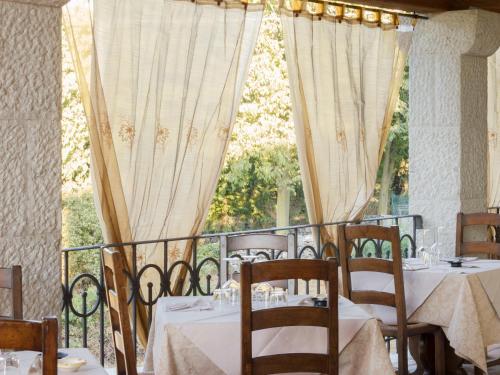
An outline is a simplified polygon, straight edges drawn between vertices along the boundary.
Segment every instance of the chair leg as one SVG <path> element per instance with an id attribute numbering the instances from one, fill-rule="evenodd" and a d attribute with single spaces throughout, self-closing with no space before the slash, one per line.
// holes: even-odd
<path id="1" fill-rule="evenodd" d="M 407 375 L 409 374 L 408 369 L 408 348 L 407 339 L 403 341 L 400 337 L 396 338 L 396 343 L 398 358 L 398 369 L 397 374 L 400 375 Z"/>
<path id="2" fill-rule="evenodd" d="M 434 347 L 435 367 L 435 371 L 436 375 L 445 375 L 446 370 L 445 361 L 445 341 L 443 331 L 440 329 L 434 332 Z"/>

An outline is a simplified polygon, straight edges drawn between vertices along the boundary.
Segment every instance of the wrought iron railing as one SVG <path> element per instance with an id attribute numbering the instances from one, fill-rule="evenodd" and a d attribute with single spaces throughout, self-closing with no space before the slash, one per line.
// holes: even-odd
<path id="1" fill-rule="evenodd" d="M 140 241 L 105 245 L 110 248 L 121 248 L 128 252 L 132 260 L 132 268 L 128 276 L 130 284 L 130 298 L 134 338 L 137 331 L 137 304 L 144 306 L 148 314 L 148 330 L 154 306 L 160 297 L 172 295 L 171 276 L 183 268 L 188 274 L 183 295 L 209 295 L 220 285 L 221 267 L 227 266 L 220 261 L 227 256 L 221 246 L 223 237 L 245 234 L 266 233 L 293 234 L 294 238 L 293 256 L 297 258 L 322 258 L 328 247 L 335 253 L 337 249 L 335 244 L 322 242 L 320 232 L 321 227 L 330 227 L 333 231 L 337 225 L 347 222 L 318 225 L 302 225 L 227 233 L 205 234 L 197 236 L 165 239 L 152 241 Z M 102 364 L 113 363 L 113 355 L 107 316 L 105 312 L 105 302 L 99 252 L 104 244 L 62 250 L 63 274 L 63 306 L 62 310 L 63 332 L 63 342 L 66 347 L 75 346 L 89 347 L 100 359 Z M 405 257 L 415 257 L 415 247 L 416 230 L 422 227 L 422 218 L 418 215 L 403 215 L 365 218 L 362 222 L 383 225 L 399 225 L 401 233 L 401 248 Z M 383 241 L 364 240 L 354 244 L 354 256 L 363 256 L 390 257 L 390 248 Z M 177 243 L 188 244 L 193 248 L 191 262 L 177 261 L 169 265 L 168 253 Z M 152 250 L 162 253 L 162 263 L 149 264 L 145 257 Z M 271 251 L 259 251 L 260 255 L 270 259 L 283 258 L 284 252 Z M 305 283 L 305 291 L 309 292 L 309 283 Z M 319 283 L 314 286 L 319 290 Z M 139 354 L 144 350 L 139 347 Z"/>

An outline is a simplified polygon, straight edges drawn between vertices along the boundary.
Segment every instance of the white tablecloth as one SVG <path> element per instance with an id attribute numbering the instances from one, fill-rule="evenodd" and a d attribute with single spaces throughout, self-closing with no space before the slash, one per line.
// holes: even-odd
<path id="1" fill-rule="evenodd" d="M 168 306 L 176 302 L 190 300 L 197 297 L 167 297 L 159 300 L 149 337 L 144 369 L 159 374 L 230 374 L 240 374 L 240 311 L 239 306 L 224 305 L 208 311 L 168 311 Z M 361 373 L 380 374 L 393 374 L 392 366 L 377 321 L 357 306 L 342 298 L 339 302 L 339 338 L 341 373 L 352 375 Z M 326 329 L 318 327 L 285 327 L 259 331 L 253 334 L 253 356 L 299 352 L 326 353 Z M 288 304 L 297 304 L 300 297 L 292 298 Z"/>
<path id="2" fill-rule="evenodd" d="M 464 267 L 454 269 L 448 264 L 444 264 L 428 269 L 416 271 L 405 271 L 405 293 L 409 318 L 410 322 L 423 322 L 438 325 L 442 327 L 451 345 L 459 356 L 470 361 L 482 369 L 486 371 L 487 348 L 500 342 L 500 261 L 494 260 L 480 260 L 464 263 Z M 371 279 L 363 275 L 357 280 L 356 288 L 361 289 L 383 288 L 387 291 L 391 289 L 391 284 L 384 284 L 384 275 L 380 279 L 378 275 Z M 375 307 L 370 306 L 367 311 L 385 321 L 394 320 L 391 308 Z"/>
<path id="3" fill-rule="evenodd" d="M 81 367 L 75 374 L 84 375 L 107 375 L 107 373 L 104 369 L 99 363 L 97 359 L 85 348 L 63 348 L 58 350 L 65 353 L 67 353 L 69 356 L 81 358 L 87 361 L 87 364 Z M 39 353 L 32 351 L 21 351 L 16 353 L 16 355 L 20 361 L 20 375 L 26 375 L 37 354 Z M 58 373 L 63 374 L 68 374 L 68 372 L 64 372 L 58 371 Z"/>
<path id="4" fill-rule="evenodd" d="M 418 308 L 422 305 L 441 282 L 450 274 L 475 274 L 479 279 L 495 310 L 500 318 L 500 269 L 500 261 L 484 260 L 479 260 L 471 262 L 465 262 L 461 268 L 452 268 L 447 262 L 427 269 L 423 269 L 415 271 L 404 271 L 404 281 L 407 316 L 408 318 L 413 315 Z M 394 287 L 393 276 L 388 274 L 369 272 L 356 272 L 352 274 L 352 290 L 373 290 L 394 293 Z M 365 306 L 366 310 L 371 314 L 388 324 L 396 324 L 396 318 L 395 309 L 381 306 Z"/>

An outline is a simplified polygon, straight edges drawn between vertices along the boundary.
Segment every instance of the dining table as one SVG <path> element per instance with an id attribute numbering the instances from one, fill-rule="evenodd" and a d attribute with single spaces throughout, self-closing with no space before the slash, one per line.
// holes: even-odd
<path id="1" fill-rule="evenodd" d="M 234 375 L 241 374 L 241 321 L 239 304 L 222 303 L 216 302 L 209 296 L 203 297 L 192 296 L 188 297 L 165 297 L 159 299 L 150 329 L 143 370 L 160 374 L 187 374 L 214 375 L 221 374 Z M 347 375 L 372 374 L 389 375 L 394 373 L 390 357 L 377 320 L 363 309 L 343 297 L 339 296 L 339 360 L 340 374 Z M 253 332 L 253 356 L 270 355 L 281 353 L 327 353 L 327 330 L 322 327 L 281 327 Z M 302 305 L 311 298 L 295 295 L 288 298 L 287 305 Z M 254 308 L 269 308 L 274 306 L 259 306 L 255 304 Z"/>
<path id="2" fill-rule="evenodd" d="M 447 356 L 446 360 L 447 374 L 456 374 L 465 373 L 461 368 L 461 364 L 466 360 L 487 373 L 487 362 L 496 356 L 495 352 L 500 356 L 500 260 L 493 260 L 470 258 L 469 261 L 464 261 L 461 267 L 452 267 L 450 263 L 442 261 L 430 267 L 421 267 L 414 262 L 406 261 L 404 267 L 404 287 L 408 322 L 428 323 L 442 327 L 447 339 Z M 369 272 L 353 272 L 351 276 L 353 290 L 376 290 L 394 293 L 394 284 L 392 275 Z M 379 306 L 362 306 L 365 310 L 385 323 L 395 323 L 395 311 L 391 308 Z"/>

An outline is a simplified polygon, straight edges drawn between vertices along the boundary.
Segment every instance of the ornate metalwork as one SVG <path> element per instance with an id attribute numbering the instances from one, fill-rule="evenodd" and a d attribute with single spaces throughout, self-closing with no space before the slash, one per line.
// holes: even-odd
<path id="1" fill-rule="evenodd" d="M 93 318 L 98 318 L 97 328 L 99 332 L 99 348 L 101 363 L 105 360 L 105 302 L 102 274 L 81 273 L 69 280 L 69 257 L 73 254 L 83 251 L 89 252 L 89 256 L 99 257 L 100 248 L 113 247 L 131 250 L 133 268 L 127 275 L 129 281 L 130 291 L 129 303 L 132 309 L 133 329 L 136 333 L 137 317 L 137 304 L 144 306 L 148 314 L 148 330 L 150 325 L 154 306 L 160 297 L 173 295 L 171 279 L 176 270 L 185 269 L 187 277 L 184 295 L 209 295 L 220 286 L 221 269 L 220 246 L 218 250 L 219 259 L 213 256 L 199 258 L 200 241 L 206 241 L 210 244 L 220 243 L 220 237 L 254 233 L 292 233 L 295 237 L 295 258 L 323 258 L 327 250 L 331 250 L 333 254 L 338 254 L 338 247 L 332 242 L 322 243 L 319 233 L 321 227 L 338 225 L 335 222 L 322 225 L 303 225 L 252 231 L 199 235 L 201 236 L 168 239 L 153 241 L 143 241 L 121 244 L 97 245 L 62 250 L 63 260 L 64 280 L 62 289 L 63 293 L 64 341 L 66 347 L 70 347 L 70 338 L 75 327 L 75 318 L 80 320 L 81 328 L 81 346 L 88 347 L 88 323 Z M 415 257 L 415 237 L 416 229 L 421 228 L 422 221 L 419 215 L 407 215 L 369 218 L 362 221 L 382 225 L 398 224 L 403 220 L 408 220 L 407 231 L 401 235 L 402 248 L 405 256 Z M 390 251 L 384 251 L 384 243 L 380 241 L 367 240 L 353 243 L 353 257 L 390 257 Z M 156 264 L 138 264 L 138 247 L 152 244 L 163 245 L 164 256 L 163 267 Z M 190 241 L 194 258 L 191 263 L 180 260 L 168 264 L 168 243 L 178 241 Z M 265 251 L 259 250 L 253 253 L 270 260 L 285 257 L 287 252 Z M 312 285 L 308 281 L 305 285 L 306 293 L 310 293 Z M 320 289 L 320 282 L 313 282 L 317 294 Z M 88 300 L 90 293 L 95 299 L 91 305 Z M 311 240 L 304 241 L 305 234 L 311 234 Z M 155 275 L 145 280 L 146 273 Z M 230 256 L 242 257 L 237 252 Z M 245 252 L 250 255 L 250 249 Z"/>

